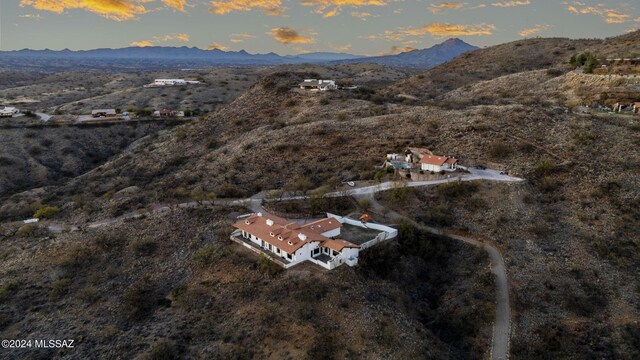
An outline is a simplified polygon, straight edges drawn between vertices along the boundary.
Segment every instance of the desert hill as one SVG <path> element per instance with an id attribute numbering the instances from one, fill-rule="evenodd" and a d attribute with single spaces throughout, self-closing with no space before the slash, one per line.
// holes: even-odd
<path id="1" fill-rule="evenodd" d="M 588 51 L 592 52 L 604 57 L 613 56 L 627 56 L 633 53 L 637 48 L 637 44 L 640 31 L 602 40 L 595 39 L 585 40 L 575 40 L 563 38 L 545 38 L 527 39 L 489 47 L 463 54 L 453 60 L 420 74 L 390 86 L 389 92 L 393 94 L 408 94 L 424 99 L 438 98 L 450 91 L 478 81 L 484 81 L 511 74 L 542 69 L 564 69 L 571 56 Z"/>

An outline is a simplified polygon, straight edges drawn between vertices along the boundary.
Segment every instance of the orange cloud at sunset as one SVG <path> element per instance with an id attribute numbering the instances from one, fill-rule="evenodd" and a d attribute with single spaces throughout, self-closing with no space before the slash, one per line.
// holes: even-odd
<path id="1" fill-rule="evenodd" d="M 268 33 L 273 36 L 275 40 L 281 43 L 286 44 L 290 44 L 295 43 L 302 44 L 313 43 L 314 39 L 309 37 L 301 36 L 296 30 L 286 27 L 282 27 L 278 28 L 274 28 Z"/>
<path id="2" fill-rule="evenodd" d="M 183 42 L 189 42 L 190 38 L 188 34 L 175 34 L 173 35 L 156 36 L 149 40 L 135 41 L 130 44 L 131 46 L 140 47 L 145 47 L 157 45 L 159 43 L 175 40 Z"/>
<path id="3" fill-rule="evenodd" d="M 282 15 L 283 11 L 282 0 L 229 0 L 227 1 L 211 1 L 211 7 L 210 11 L 215 14 L 222 15 L 237 11 L 250 11 L 254 9 L 261 9 L 265 14 L 272 15 Z"/>
<path id="4" fill-rule="evenodd" d="M 315 7 L 314 13 L 322 14 L 325 17 L 330 17 L 338 15 L 343 7 L 355 7 L 353 8 L 368 6 L 386 6 L 387 4 L 381 0 L 302 0 L 301 4 L 305 6 L 311 6 Z"/>
<path id="5" fill-rule="evenodd" d="M 492 35 L 494 30 L 496 29 L 496 26 L 492 24 L 476 24 L 478 25 L 467 24 L 432 23 L 419 28 L 403 28 L 397 31 L 385 31 L 385 38 L 396 41 L 401 40 L 408 36 L 422 36 L 428 34 L 438 37 L 457 36 L 488 35 Z"/>
<path id="6" fill-rule="evenodd" d="M 141 1 L 113 0 L 20 0 L 20 6 L 30 6 L 36 8 L 34 9 L 49 11 L 57 13 L 62 13 L 68 9 L 80 9 L 95 13 L 107 18 L 118 21 L 128 20 L 133 19 L 147 11 L 143 5 L 140 5 Z"/>

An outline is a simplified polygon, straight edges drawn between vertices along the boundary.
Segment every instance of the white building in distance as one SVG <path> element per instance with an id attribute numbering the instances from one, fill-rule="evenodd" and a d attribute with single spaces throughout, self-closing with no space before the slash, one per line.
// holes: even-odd
<path id="1" fill-rule="evenodd" d="M 5 107 L 2 109 L 0 109 L 0 117 L 11 117 L 19 113 L 19 111 L 17 108 L 13 107 Z"/>
<path id="2" fill-rule="evenodd" d="M 310 79 L 306 79 L 301 83 L 299 84 L 300 88 L 305 90 L 322 91 L 334 90 L 339 89 L 334 80 L 324 80 Z"/>
<path id="3" fill-rule="evenodd" d="M 200 84 L 200 81 L 191 80 L 179 79 L 155 79 L 153 83 L 146 85 L 143 86 L 146 87 L 152 87 L 173 86 L 182 86 L 192 84 Z"/>

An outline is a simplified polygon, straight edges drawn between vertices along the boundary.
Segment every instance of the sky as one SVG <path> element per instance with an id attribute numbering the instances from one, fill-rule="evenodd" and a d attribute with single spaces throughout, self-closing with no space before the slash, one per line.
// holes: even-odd
<path id="1" fill-rule="evenodd" d="M 452 37 L 457 37 L 471 44 L 482 47 L 530 37 L 600 38 L 622 34 L 640 27 L 640 0 L 580 0 L 477 0 L 455 1 L 389 0 L 0 0 L 0 50 L 37 49 L 71 49 L 118 48 L 132 46 L 184 46 L 237 51 L 243 49 L 251 53 L 295 54 L 320 51 L 345 52 L 361 55 L 381 55 L 429 47 Z"/>

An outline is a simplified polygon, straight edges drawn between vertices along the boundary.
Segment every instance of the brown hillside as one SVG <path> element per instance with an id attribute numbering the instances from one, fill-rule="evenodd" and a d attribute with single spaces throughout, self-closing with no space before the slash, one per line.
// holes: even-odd
<path id="1" fill-rule="evenodd" d="M 457 88 L 480 81 L 493 79 L 501 76 L 528 71 L 558 67 L 562 68 L 573 55 L 586 51 L 590 51 L 603 56 L 620 56 L 629 55 L 638 49 L 638 43 L 640 39 L 640 30 L 627 34 L 602 40 L 575 40 L 564 38 L 541 38 L 521 40 L 481 49 L 464 54 L 450 61 L 421 74 L 409 78 L 389 87 L 388 93 L 391 97 L 400 94 L 409 94 L 424 99 L 439 98 L 448 92 Z"/>

